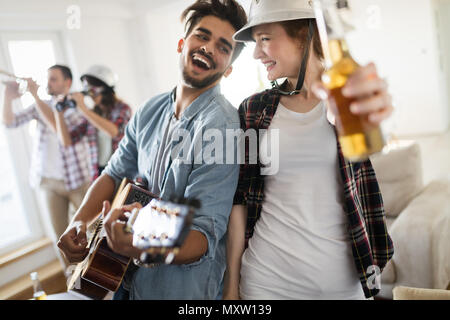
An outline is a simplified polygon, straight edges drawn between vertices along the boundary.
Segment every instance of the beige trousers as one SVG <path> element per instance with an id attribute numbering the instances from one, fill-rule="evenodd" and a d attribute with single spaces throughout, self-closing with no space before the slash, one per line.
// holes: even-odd
<path id="1" fill-rule="evenodd" d="M 67 191 L 63 180 L 59 180 L 47 178 L 42 178 L 40 186 L 43 197 L 53 228 L 57 241 L 66 229 L 73 215 L 81 204 L 85 194 L 91 183 L 87 183 L 76 190 Z M 70 204 L 72 204 L 72 210 L 69 212 Z"/>

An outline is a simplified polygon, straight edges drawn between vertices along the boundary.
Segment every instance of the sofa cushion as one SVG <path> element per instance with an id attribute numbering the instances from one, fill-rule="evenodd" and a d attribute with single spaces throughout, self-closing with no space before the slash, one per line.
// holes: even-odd
<path id="1" fill-rule="evenodd" d="M 384 203 L 387 216 L 396 217 L 423 188 L 422 169 L 422 165 L 419 145 L 413 141 L 400 141 L 394 144 L 390 144 L 386 152 L 377 154 L 371 157 L 371 159 L 380 187 Z"/>
<path id="2" fill-rule="evenodd" d="M 395 283 L 396 280 L 395 265 L 394 261 L 391 259 L 386 265 L 383 270 L 381 274 L 381 279 L 382 285 L 387 284 L 391 284 Z"/>
<path id="3" fill-rule="evenodd" d="M 390 231 L 390 229 L 396 218 L 394 217 L 389 216 L 387 217 L 386 218 L 386 223 L 388 231 Z"/>
<path id="4" fill-rule="evenodd" d="M 396 300 L 450 300 L 450 291 L 448 290 L 431 289 L 423 288 L 417 288 L 401 286 L 393 288 L 393 299 Z"/>
<path id="5" fill-rule="evenodd" d="M 446 289 L 450 281 L 450 180 L 443 178 L 429 183 L 419 195 L 413 199 L 410 203 L 395 220 L 391 226 L 389 232 L 394 245 L 394 255 L 391 261 L 395 264 L 395 280 L 397 285 L 424 288 Z"/>

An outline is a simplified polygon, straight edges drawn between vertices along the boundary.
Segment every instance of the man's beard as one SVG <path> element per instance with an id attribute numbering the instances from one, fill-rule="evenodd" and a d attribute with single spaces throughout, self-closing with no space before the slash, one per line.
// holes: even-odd
<path id="1" fill-rule="evenodd" d="M 57 96 L 61 94 L 62 93 L 55 92 L 57 91 L 50 88 L 47 88 L 47 94 L 51 96 Z"/>
<path id="2" fill-rule="evenodd" d="M 210 86 L 212 84 L 222 77 L 225 72 L 219 72 L 211 75 L 203 79 L 199 80 L 195 79 L 188 75 L 186 69 L 183 69 L 182 75 L 184 83 L 189 86 L 193 88 L 200 89 Z"/>

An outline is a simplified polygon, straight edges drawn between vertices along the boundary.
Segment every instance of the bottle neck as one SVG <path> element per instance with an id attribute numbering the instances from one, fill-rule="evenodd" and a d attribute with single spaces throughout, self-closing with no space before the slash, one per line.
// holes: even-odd
<path id="1" fill-rule="evenodd" d="M 348 46 L 344 38 L 339 38 L 341 39 L 334 39 L 330 40 L 328 44 L 329 48 L 329 56 L 331 60 L 332 65 L 334 65 L 345 58 L 349 58 L 351 57 Z"/>
<path id="2" fill-rule="evenodd" d="M 33 289 L 35 293 L 38 292 L 44 291 L 43 290 L 41 283 L 40 284 L 39 280 L 35 280 L 34 282 L 33 280 Z"/>

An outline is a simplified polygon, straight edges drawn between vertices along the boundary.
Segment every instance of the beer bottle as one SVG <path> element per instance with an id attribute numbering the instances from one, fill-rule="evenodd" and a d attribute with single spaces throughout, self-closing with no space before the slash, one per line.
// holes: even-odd
<path id="1" fill-rule="evenodd" d="M 350 104 L 355 100 L 345 97 L 342 93 L 342 89 L 345 85 L 349 77 L 359 66 L 350 53 L 345 37 L 352 28 L 347 0 L 315 0 L 314 5 L 316 19 L 325 59 L 326 69 L 322 76 L 322 81 L 329 90 L 330 94 L 328 100 L 329 107 L 335 116 L 338 137 L 344 157 L 350 161 L 365 161 L 370 155 L 382 150 L 385 144 L 383 135 L 379 126 L 369 122 L 367 115 L 359 115 L 353 114 L 350 110 Z"/>
<path id="2" fill-rule="evenodd" d="M 36 272 L 32 272 L 30 275 L 33 285 L 33 292 L 34 290 L 33 296 L 33 300 L 43 300 L 47 299 L 47 296 L 44 290 L 43 289 L 38 277 L 38 273 Z"/>

